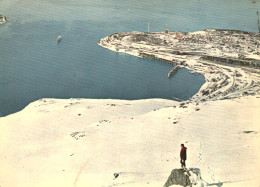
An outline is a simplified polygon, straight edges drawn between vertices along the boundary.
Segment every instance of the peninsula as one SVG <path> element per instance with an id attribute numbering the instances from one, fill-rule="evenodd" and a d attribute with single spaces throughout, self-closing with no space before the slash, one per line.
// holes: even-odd
<path id="1" fill-rule="evenodd" d="M 206 82 L 201 89 L 191 100 L 199 101 L 214 100 L 239 97 L 245 95 L 254 95 L 259 92 L 259 83 L 260 51 L 260 33 L 246 32 L 245 31 L 233 30 L 207 29 L 208 30 L 193 32 L 170 32 L 166 31 L 161 33 L 129 32 L 116 33 L 102 39 L 97 43 L 101 46 L 117 52 L 122 52 L 141 57 L 151 58 L 175 65 L 187 68 L 192 72 L 200 73 L 205 76 Z"/>

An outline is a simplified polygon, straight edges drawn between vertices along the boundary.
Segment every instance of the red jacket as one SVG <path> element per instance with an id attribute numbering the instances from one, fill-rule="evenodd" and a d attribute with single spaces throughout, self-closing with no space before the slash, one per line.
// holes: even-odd
<path id="1" fill-rule="evenodd" d="M 180 156 L 182 160 L 183 159 L 186 160 L 187 156 L 186 154 L 187 150 L 187 148 L 186 147 L 182 147 L 180 152 Z"/>

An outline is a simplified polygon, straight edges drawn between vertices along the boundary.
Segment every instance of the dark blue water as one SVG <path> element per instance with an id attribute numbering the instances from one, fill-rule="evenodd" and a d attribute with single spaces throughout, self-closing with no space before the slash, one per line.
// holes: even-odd
<path id="1" fill-rule="evenodd" d="M 150 0 L 136 1 L 110 0 L 82 1 L 49 1 L 45 0 L 33 1 L 26 0 L 22 1 L 14 1 L 2 0 L 0 7 L 0 14 L 7 16 L 9 23 L 0 26 L 0 115 L 4 116 L 19 111 L 31 102 L 41 98 L 96 98 L 131 99 L 162 98 L 169 99 L 178 98 L 182 100 L 186 100 L 196 93 L 205 81 L 202 75 L 189 73 L 188 69 L 180 69 L 171 79 L 166 76 L 173 66 L 149 59 L 143 59 L 125 54 L 112 52 L 97 45 L 99 39 L 116 32 L 127 31 L 147 31 L 147 22 L 150 22 L 150 31 L 161 31 L 167 28 L 171 30 L 186 31 L 191 31 L 214 28 L 238 29 L 252 31 L 256 31 L 255 16 L 253 16 L 256 9 L 252 3 L 243 1 L 181 1 L 177 0 L 167 1 Z M 55 43 L 58 35 L 62 35 L 63 39 L 59 44 Z"/>

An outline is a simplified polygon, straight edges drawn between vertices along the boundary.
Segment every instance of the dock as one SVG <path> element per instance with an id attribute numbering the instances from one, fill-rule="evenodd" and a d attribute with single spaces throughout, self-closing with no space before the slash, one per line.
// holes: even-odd
<path id="1" fill-rule="evenodd" d="M 180 70 L 180 66 L 178 64 L 177 66 L 177 61 L 175 60 L 168 60 L 161 58 L 155 56 L 155 55 L 142 52 L 141 53 L 140 51 L 139 56 L 146 58 L 148 58 L 164 62 L 172 65 L 176 65 L 168 74 L 169 79 L 179 68 Z M 181 53 L 183 52 L 179 52 L 178 50 L 178 54 Z"/>
<path id="2" fill-rule="evenodd" d="M 178 66 L 179 65 L 175 66 L 168 74 L 169 79 L 179 68 L 180 70 L 180 67 Z"/>

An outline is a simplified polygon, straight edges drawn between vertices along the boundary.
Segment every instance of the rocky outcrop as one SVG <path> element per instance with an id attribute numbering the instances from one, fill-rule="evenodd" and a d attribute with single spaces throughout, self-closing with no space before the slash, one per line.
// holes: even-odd
<path id="1" fill-rule="evenodd" d="M 7 22 L 7 20 L 5 16 L 0 15 L 0 24 L 3 24 Z"/>
<path id="2" fill-rule="evenodd" d="M 168 178 L 168 179 L 164 185 L 164 187 L 168 187 L 172 185 L 176 185 L 187 186 L 191 184 L 191 182 L 189 178 L 188 174 L 187 174 L 181 169 L 173 169 L 169 177 Z"/>
<path id="3" fill-rule="evenodd" d="M 164 183 L 164 187 L 168 187 L 172 185 L 178 185 L 186 187 L 187 186 L 197 185 L 200 186 L 204 186 L 205 182 L 202 180 L 200 170 L 199 168 L 190 168 L 188 169 L 173 169 L 165 184 Z"/>

